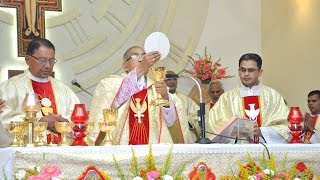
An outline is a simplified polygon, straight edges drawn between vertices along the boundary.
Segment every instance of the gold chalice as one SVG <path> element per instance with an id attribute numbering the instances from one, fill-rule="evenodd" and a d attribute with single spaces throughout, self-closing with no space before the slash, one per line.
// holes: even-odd
<path id="1" fill-rule="evenodd" d="M 10 122 L 10 124 L 6 124 L 6 127 L 9 132 L 13 135 L 13 139 L 11 145 L 9 146 L 15 147 L 19 147 L 24 146 L 24 141 L 23 143 L 24 138 L 23 138 L 25 127 L 25 122 Z"/>
<path id="2" fill-rule="evenodd" d="M 57 131 L 57 132 L 61 133 L 61 139 L 62 139 L 60 143 L 59 142 L 59 146 L 69 146 L 69 144 L 67 140 L 66 134 L 72 131 L 72 129 L 74 125 L 74 123 L 66 122 L 55 122 L 55 127 Z"/>
<path id="3" fill-rule="evenodd" d="M 46 146 L 47 144 L 47 143 L 44 139 L 44 137 L 42 133 L 46 130 L 48 126 L 48 122 L 35 122 L 34 124 L 35 140 L 35 145 L 38 146 Z"/>
<path id="4" fill-rule="evenodd" d="M 116 122 L 118 115 L 118 109 L 110 108 L 105 108 L 107 109 L 103 109 L 104 122 L 98 122 L 98 125 L 101 131 L 106 133 L 106 136 L 104 142 L 101 144 L 106 145 L 111 145 L 112 143 L 112 133 L 115 128 Z"/>
<path id="5" fill-rule="evenodd" d="M 94 146 L 94 142 L 88 138 L 88 134 L 93 130 L 94 126 L 94 122 L 87 122 L 87 124 L 86 131 L 84 132 L 86 135 L 84 139 L 85 142 L 90 146 Z"/>
<path id="6" fill-rule="evenodd" d="M 166 73 L 166 67 L 151 67 L 151 68 L 153 75 L 154 76 L 156 81 L 164 81 Z M 157 97 L 156 99 L 151 101 L 150 105 L 155 106 L 169 106 L 169 101 L 165 99 L 163 99 L 161 95 L 158 93 L 157 92 Z"/>

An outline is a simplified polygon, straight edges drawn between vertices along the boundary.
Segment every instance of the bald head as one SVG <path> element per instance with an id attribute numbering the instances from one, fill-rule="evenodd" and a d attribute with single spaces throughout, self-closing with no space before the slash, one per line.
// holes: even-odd
<path id="1" fill-rule="evenodd" d="M 224 91 L 222 83 L 219 81 L 211 81 L 209 85 L 208 92 L 209 96 L 210 94 L 211 100 L 212 102 L 216 103 L 221 95 L 225 92 Z"/>

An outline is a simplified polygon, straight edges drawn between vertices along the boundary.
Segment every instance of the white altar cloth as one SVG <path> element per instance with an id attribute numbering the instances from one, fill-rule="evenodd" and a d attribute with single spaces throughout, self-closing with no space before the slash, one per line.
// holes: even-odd
<path id="1" fill-rule="evenodd" d="M 14 170 L 21 168 L 31 168 L 39 163 L 41 159 L 41 154 L 46 153 L 46 164 L 60 166 L 64 177 L 69 177 L 66 179 L 76 179 L 86 167 L 93 165 L 106 172 L 112 177 L 117 177 L 112 155 L 114 155 L 124 171 L 128 172 L 128 177 L 132 177 L 129 170 L 132 154 L 131 149 L 132 147 L 135 151 L 141 166 L 145 166 L 143 160 L 149 149 L 149 145 L 139 145 L 131 146 L 80 146 L 58 147 L 14 148 L 12 147 L 0 149 L 0 168 L 4 170 L 0 171 L 0 176 L 2 180 L 5 172 L 9 180 L 13 179 Z M 188 162 L 184 172 L 185 178 L 198 162 L 205 162 L 218 177 L 229 174 L 232 172 L 238 172 L 238 159 L 242 162 L 247 162 L 248 152 L 256 161 L 260 158 L 265 147 L 260 144 L 208 144 L 204 145 L 200 144 L 173 144 L 172 169 L 177 169 L 182 160 Z M 302 161 L 313 166 L 313 169 L 316 175 L 320 175 L 320 144 L 266 144 L 269 152 L 275 155 L 279 167 L 284 157 L 287 153 L 288 165 L 298 161 Z M 157 163 L 157 167 L 160 169 L 165 158 L 172 145 L 170 144 L 152 144 L 153 154 Z"/>

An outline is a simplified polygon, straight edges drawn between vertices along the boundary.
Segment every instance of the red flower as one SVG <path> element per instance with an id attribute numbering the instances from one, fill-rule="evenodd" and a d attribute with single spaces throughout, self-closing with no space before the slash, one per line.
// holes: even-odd
<path id="1" fill-rule="evenodd" d="M 307 167 L 303 162 L 299 162 L 298 164 L 297 162 L 296 169 L 299 170 L 301 172 L 302 172 L 306 171 Z"/>
<path id="2" fill-rule="evenodd" d="M 223 67 L 222 69 L 218 69 L 218 72 L 221 78 L 225 77 L 226 73 L 226 71 Z"/>
<path id="3" fill-rule="evenodd" d="M 193 66 L 193 69 L 191 70 L 184 70 L 184 72 L 191 74 L 193 77 L 198 78 L 202 80 L 207 80 L 209 79 L 214 80 L 218 79 L 229 78 L 234 77 L 232 76 L 226 75 L 226 68 L 223 68 L 220 62 L 220 59 L 215 62 L 214 63 L 211 59 L 211 56 L 208 56 L 206 52 L 206 47 L 205 50 L 205 54 L 202 58 L 199 54 L 199 59 L 193 59 L 193 58 L 189 56 L 189 58 L 193 61 L 190 61 Z"/>

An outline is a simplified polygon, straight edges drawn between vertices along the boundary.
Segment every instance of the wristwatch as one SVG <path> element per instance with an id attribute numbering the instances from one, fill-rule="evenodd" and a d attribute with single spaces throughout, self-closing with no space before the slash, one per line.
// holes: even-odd
<path id="1" fill-rule="evenodd" d="M 313 134 L 315 134 L 316 133 L 316 129 L 314 129 L 310 132 Z"/>

